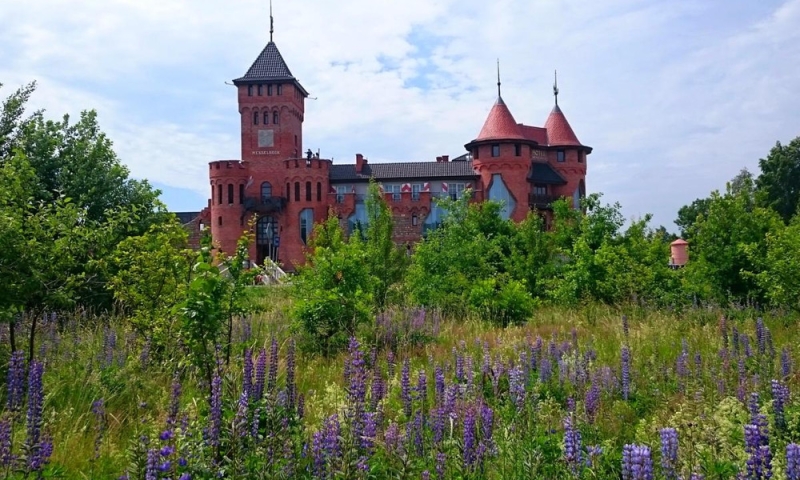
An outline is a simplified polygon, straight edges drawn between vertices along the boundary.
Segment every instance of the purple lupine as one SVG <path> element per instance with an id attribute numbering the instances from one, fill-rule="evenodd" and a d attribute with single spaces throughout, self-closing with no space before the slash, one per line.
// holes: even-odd
<path id="1" fill-rule="evenodd" d="M 15 458 L 12 452 L 12 436 L 13 432 L 12 427 L 12 423 L 10 419 L 5 417 L 0 420 L 0 466 L 7 468 L 15 462 Z"/>
<path id="2" fill-rule="evenodd" d="M 255 382 L 253 390 L 253 398 L 255 401 L 260 400 L 263 396 L 266 376 L 267 360 L 266 349 L 260 349 L 255 368 Z"/>
<path id="3" fill-rule="evenodd" d="M 599 408 L 600 400 L 600 390 L 596 382 L 593 381 L 590 386 L 585 395 L 585 408 L 587 419 L 590 424 L 594 423 Z"/>
<path id="4" fill-rule="evenodd" d="M 662 428 L 660 431 L 661 449 L 661 460 L 662 474 L 666 480 L 678 480 L 677 466 L 678 456 L 678 436 L 677 431 L 673 428 Z"/>
<path id="5" fill-rule="evenodd" d="M 301 394 L 298 394 L 296 412 L 297 418 L 302 420 L 304 416 L 305 402 L 304 396 L 301 392 Z"/>
<path id="6" fill-rule="evenodd" d="M 249 415 L 249 395 L 247 391 L 242 391 L 237 404 L 237 409 L 233 423 L 233 428 L 236 436 L 241 438 L 244 437 L 251 432 L 251 425 L 248 417 Z"/>
<path id="7" fill-rule="evenodd" d="M 290 339 L 287 351 L 286 370 L 286 386 L 287 402 L 290 410 L 294 410 L 295 406 L 296 398 L 295 365 L 295 353 L 296 345 L 294 339 Z"/>
<path id="8" fill-rule="evenodd" d="M 422 457 L 424 449 L 424 440 L 423 436 L 425 427 L 423 414 L 421 410 L 416 410 L 413 421 L 409 422 L 408 426 L 413 434 L 413 443 L 417 456 Z M 409 445 L 412 443 L 410 440 Z"/>
<path id="9" fill-rule="evenodd" d="M 253 369 L 252 352 L 250 348 L 246 348 L 244 353 L 243 364 L 242 391 L 249 399 L 253 394 Z"/>
<path id="10" fill-rule="evenodd" d="M 773 401 L 773 409 L 775 420 L 775 425 L 778 430 L 785 429 L 786 425 L 784 409 L 789 400 L 789 391 L 787 386 L 779 380 L 773 379 L 771 382 Z"/>
<path id="11" fill-rule="evenodd" d="M 747 475 L 748 480 L 755 480 L 768 479 L 772 477 L 772 454 L 768 445 L 761 445 L 751 453 L 746 463 Z"/>
<path id="12" fill-rule="evenodd" d="M 485 403 L 481 403 L 481 430 L 482 436 L 481 441 L 491 453 L 494 449 L 494 442 L 493 438 L 494 424 L 494 410 Z"/>
<path id="13" fill-rule="evenodd" d="M 391 422 L 387 427 L 384 433 L 384 440 L 387 450 L 391 453 L 399 453 L 402 448 L 401 440 L 401 436 L 399 432 L 399 427 L 395 422 Z"/>
<path id="14" fill-rule="evenodd" d="M 437 445 L 441 443 L 443 439 L 445 428 L 445 424 L 447 415 L 445 409 L 440 406 L 436 406 L 431 413 L 431 428 L 433 436 L 433 442 Z"/>
<path id="15" fill-rule="evenodd" d="M 428 470 L 424 470 L 421 474 L 421 480 L 430 480 L 430 473 Z"/>
<path id="16" fill-rule="evenodd" d="M 747 334 L 742 334 L 744 333 L 740 334 L 740 342 L 742 345 L 744 352 L 745 357 L 749 358 L 752 356 L 752 352 L 750 342 L 749 336 L 745 335 Z"/>
<path id="17" fill-rule="evenodd" d="M 180 399 L 182 391 L 179 375 L 176 373 L 173 377 L 172 386 L 171 384 L 170 401 L 166 423 L 169 428 L 174 426 L 176 422 L 180 407 Z"/>
<path id="18" fill-rule="evenodd" d="M 157 449 L 149 449 L 147 453 L 147 460 L 145 470 L 145 480 L 158 480 L 159 453 Z"/>
<path id="19" fill-rule="evenodd" d="M 781 352 L 781 372 L 784 379 L 788 378 L 792 373 L 792 361 L 790 353 L 788 347 L 784 347 Z"/>
<path id="20" fill-rule="evenodd" d="M 759 354 L 763 355 L 766 351 L 766 328 L 762 318 L 759 316 L 756 320 L 756 337 L 758 349 Z"/>
<path id="21" fill-rule="evenodd" d="M 522 369 L 518 366 L 516 366 L 509 371 L 509 393 L 512 401 L 519 412 L 524 408 L 526 395 L 525 383 Z"/>
<path id="22" fill-rule="evenodd" d="M 732 328 L 732 334 L 731 336 L 734 356 L 740 356 L 740 345 L 739 332 L 735 324 Z"/>
<path id="23" fill-rule="evenodd" d="M 586 456 L 587 454 L 586 463 L 587 466 L 591 467 L 595 465 L 595 459 L 601 455 L 602 455 L 603 451 L 602 447 L 599 445 L 590 445 L 586 447 Z"/>
<path id="24" fill-rule="evenodd" d="M 543 358 L 540 363 L 539 373 L 540 383 L 548 383 L 552 375 L 552 364 L 550 358 Z"/>
<path id="25" fill-rule="evenodd" d="M 482 359 L 481 372 L 484 378 L 488 377 L 491 373 L 491 357 L 488 342 L 483 342 L 483 354 Z"/>
<path id="26" fill-rule="evenodd" d="M 331 463 L 341 457 L 340 431 L 341 431 L 339 420 L 337 414 L 333 414 L 326 420 L 324 428 L 323 446 L 327 457 Z"/>
<path id="27" fill-rule="evenodd" d="M 437 405 L 441 405 L 444 399 L 445 385 L 445 379 L 443 369 L 437 364 L 434 369 L 435 390 L 435 402 Z"/>
<path id="28" fill-rule="evenodd" d="M 690 475 L 690 480 L 705 480 L 705 476 L 703 474 L 696 472 L 692 472 L 691 477 Z"/>
<path id="29" fill-rule="evenodd" d="M 755 419 L 759 413 L 759 402 L 760 398 L 758 392 L 752 392 L 748 400 L 747 406 L 751 419 L 751 423 L 755 423 Z"/>
<path id="30" fill-rule="evenodd" d="M 43 365 L 37 361 L 32 361 L 30 367 L 28 382 L 27 436 L 25 442 L 25 448 L 28 453 L 28 470 L 34 472 L 38 472 L 48 460 L 43 454 L 42 449 L 42 438 L 41 434 L 42 422 L 42 415 L 44 396 L 42 380 L 43 370 Z"/>
<path id="31" fill-rule="evenodd" d="M 401 398 L 406 418 L 410 419 L 412 414 L 412 405 L 410 387 L 410 364 L 409 359 L 405 359 L 401 372 Z"/>
<path id="32" fill-rule="evenodd" d="M 100 451 L 104 434 L 107 426 L 105 415 L 104 401 L 102 398 L 93 402 L 91 410 L 95 417 L 96 424 L 95 427 L 96 432 L 94 450 L 94 461 L 100 458 Z"/>
<path id="33" fill-rule="evenodd" d="M 325 460 L 324 439 L 324 432 L 321 430 L 313 433 L 312 438 L 312 446 L 313 468 L 315 477 L 322 479 L 327 478 L 325 467 L 326 459 Z"/>
<path id="34" fill-rule="evenodd" d="M 568 414 L 564 420 L 564 458 L 573 475 L 577 475 L 579 470 L 583 464 L 582 453 L 581 435 L 579 430 L 574 426 L 572 414 Z"/>
<path id="35" fill-rule="evenodd" d="M 113 365 L 114 353 L 116 348 L 117 338 L 115 330 L 107 326 L 104 329 L 102 351 L 102 355 L 100 359 L 101 368 L 107 368 Z"/>
<path id="36" fill-rule="evenodd" d="M 374 446 L 374 442 L 377 435 L 378 421 L 378 414 L 373 412 L 365 412 L 362 419 L 363 429 L 360 441 L 360 447 L 369 453 Z"/>
<path id="37" fill-rule="evenodd" d="M 786 476 L 787 480 L 800 480 L 800 445 L 793 443 L 789 443 L 786 448 Z"/>
<path id="38" fill-rule="evenodd" d="M 623 448 L 622 471 L 622 476 L 623 480 L 653 480 L 653 467 L 650 448 L 646 446 L 640 445 L 626 444 Z"/>
<path id="39" fill-rule="evenodd" d="M 418 373 L 418 380 L 416 390 L 417 397 L 423 404 L 426 400 L 427 396 L 427 378 L 426 373 L 424 369 L 420 369 Z"/>
<path id="40" fill-rule="evenodd" d="M 466 408 L 463 427 L 463 467 L 465 471 L 470 471 L 474 465 L 476 460 L 476 417 L 474 408 Z"/>
<path id="41" fill-rule="evenodd" d="M 622 387 L 623 399 L 628 401 L 630 390 L 630 362 L 631 360 L 630 355 L 630 351 L 627 345 L 622 347 L 621 356 L 621 367 Z"/>
<path id="42" fill-rule="evenodd" d="M 462 354 L 453 346 L 452 352 L 455 358 L 455 380 L 461 384 L 465 379 L 464 374 L 464 359 Z"/>
<path id="43" fill-rule="evenodd" d="M 24 400 L 25 380 L 25 355 L 23 351 L 19 350 L 11 354 L 7 378 L 7 407 L 10 412 L 17 412 L 22 408 Z"/>
<path id="44" fill-rule="evenodd" d="M 273 337 L 271 341 L 270 347 L 269 370 L 267 384 L 267 391 L 270 395 L 274 394 L 277 385 L 278 363 L 278 345 L 277 340 Z"/>
<path id="45" fill-rule="evenodd" d="M 458 396 L 459 390 L 458 385 L 452 384 L 446 388 L 445 395 L 444 404 L 444 408 L 450 418 L 453 419 L 457 418 L 456 411 L 456 404 Z"/>
<path id="46" fill-rule="evenodd" d="M 372 410 L 377 409 L 379 402 L 384 398 L 386 391 L 386 387 L 383 380 L 380 370 L 376 366 L 373 371 L 373 377 L 371 385 L 370 405 Z"/>
<path id="47" fill-rule="evenodd" d="M 348 359 L 349 371 L 348 379 L 349 385 L 348 395 L 352 403 L 361 405 L 365 402 L 366 396 L 366 382 L 367 378 L 366 365 L 360 348 L 360 344 L 355 337 L 351 337 L 349 345 L 349 355 Z"/>
<path id="48" fill-rule="evenodd" d="M 445 478 L 446 468 L 446 463 L 447 457 L 444 452 L 439 452 L 436 456 L 435 468 L 438 480 L 442 480 Z"/>
<path id="49" fill-rule="evenodd" d="M 222 380 L 217 370 L 215 370 L 211 385 L 210 408 L 210 413 L 209 417 L 210 421 L 209 430 L 209 442 L 212 447 L 218 447 L 222 420 Z"/>

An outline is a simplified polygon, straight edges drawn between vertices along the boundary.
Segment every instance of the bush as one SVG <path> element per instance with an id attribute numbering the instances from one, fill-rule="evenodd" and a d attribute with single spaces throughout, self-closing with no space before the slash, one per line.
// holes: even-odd
<path id="1" fill-rule="evenodd" d="M 473 286 L 469 295 L 469 304 L 483 319 L 492 321 L 502 326 L 524 323 L 531 315 L 536 303 L 534 299 L 530 296 L 524 283 L 516 280 L 510 279 L 505 276 L 498 276 L 478 281 Z"/>

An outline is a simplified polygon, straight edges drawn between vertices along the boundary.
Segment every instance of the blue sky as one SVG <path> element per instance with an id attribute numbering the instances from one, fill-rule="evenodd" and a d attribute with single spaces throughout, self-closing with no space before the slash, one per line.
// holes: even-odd
<path id="1" fill-rule="evenodd" d="M 476 136 L 495 98 L 495 59 L 500 57 L 504 98 L 518 122 L 542 126 L 552 106 L 552 70 L 559 69 L 559 103 L 581 141 L 595 148 L 588 160 L 587 189 L 604 193 L 605 202 L 620 202 L 628 218 L 654 213 L 654 223 L 671 227 L 679 207 L 724 186 L 744 166 L 756 173 L 758 162 L 778 140 L 785 144 L 800 133 L 800 0 L 775 1 L 501 0 L 351 0 L 343 3 L 318 0 L 274 0 L 275 40 L 293 73 L 317 100 L 307 101 L 304 146 L 342 163 L 352 163 L 356 153 L 362 153 L 372 161 L 433 161 L 437 155 L 461 155 L 464 144 Z M 120 157 L 136 178 L 147 178 L 164 192 L 163 199 L 172 210 L 200 210 L 208 200 L 207 162 L 239 157 L 239 138 L 235 91 L 224 83 L 243 74 L 269 39 L 268 1 L 154 0 L 99 0 L 93 1 L 33 0 L 24 2 L 0 2 L 0 80 L 4 97 L 21 84 L 36 79 L 39 87 L 31 103 L 53 117 L 95 108 Z"/>

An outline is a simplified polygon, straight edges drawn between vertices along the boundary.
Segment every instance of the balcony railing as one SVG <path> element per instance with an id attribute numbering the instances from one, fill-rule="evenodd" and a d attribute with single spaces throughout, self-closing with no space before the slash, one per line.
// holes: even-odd
<path id="1" fill-rule="evenodd" d="M 269 197 L 263 197 L 259 198 L 249 197 L 245 197 L 244 204 L 244 211 L 262 213 L 279 213 L 285 208 L 287 201 L 285 197 L 271 196 Z"/>
<path id="2" fill-rule="evenodd" d="M 548 209 L 552 208 L 552 203 L 556 201 L 559 197 L 555 195 L 541 194 L 531 193 L 529 196 L 529 204 L 531 208 L 544 209 Z"/>

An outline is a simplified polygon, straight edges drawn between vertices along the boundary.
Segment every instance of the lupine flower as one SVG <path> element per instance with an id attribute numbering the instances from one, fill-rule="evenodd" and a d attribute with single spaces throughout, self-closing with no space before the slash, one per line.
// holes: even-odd
<path id="1" fill-rule="evenodd" d="M 474 465 L 476 460 L 476 418 L 474 408 L 467 408 L 464 418 L 463 443 L 463 466 L 465 470 L 470 471 Z"/>
<path id="2" fill-rule="evenodd" d="M 452 351 L 455 358 L 455 377 L 456 381 L 460 383 L 464 381 L 465 377 L 464 376 L 464 360 L 462 354 L 453 347 Z"/>
<path id="3" fill-rule="evenodd" d="M 262 348 L 259 352 L 255 368 L 255 382 L 253 392 L 253 400 L 259 400 L 263 397 L 265 382 L 267 363 L 266 349 Z"/>
<path id="4" fill-rule="evenodd" d="M 243 364 L 243 370 L 242 391 L 250 398 L 253 394 L 252 380 L 253 378 L 253 371 L 252 352 L 250 348 L 246 348 L 244 353 Z"/>
<path id="5" fill-rule="evenodd" d="M 592 382 L 590 387 L 585 394 L 585 408 L 587 419 L 590 424 L 594 423 L 599 407 L 600 399 L 600 390 L 596 382 Z"/>
<path id="6" fill-rule="evenodd" d="M 574 427 L 572 415 L 570 414 L 564 418 L 564 457 L 567 464 L 574 475 L 577 475 L 583 463 L 581 437 L 580 431 Z"/>
<path id="7" fill-rule="evenodd" d="M 11 466 L 14 462 L 15 458 L 12 452 L 12 424 L 10 418 L 5 417 L 0 420 L 0 466 L 5 467 Z"/>
<path id="8" fill-rule="evenodd" d="M 423 443 L 424 419 L 421 409 L 415 412 L 413 421 L 408 424 L 408 426 L 413 434 L 413 443 L 416 453 L 419 457 L 423 456 Z M 408 444 L 412 443 L 410 440 Z"/>
<path id="9" fill-rule="evenodd" d="M 40 362 L 34 361 L 30 365 L 28 388 L 27 432 L 25 443 L 25 448 L 28 453 L 28 470 L 32 472 L 38 472 L 49 459 L 43 455 L 41 431 L 42 425 L 42 414 L 44 395 L 42 382 L 43 366 Z"/>
<path id="10" fill-rule="evenodd" d="M 333 414 L 326 420 L 324 428 L 323 446 L 327 457 L 332 463 L 332 461 L 340 458 L 342 453 L 339 437 L 340 437 L 340 425 L 337 414 Z"/>
<path id="11" fill-rule="evenodd" d="M 630 353 L 629 349 L 627 345 L 622 347 L 621 358 L 621 365 L 622 387 L 623 399 L 628 401 L 630 389 Z"/>
<path id="12" fill-rule="evenodd" d="M 734 325 L 732 328 L 732 339 L 733 351 L 734 355 L 738 357 L 740 353 L 740 344 L 739 333 L 737 327 Z"/>
<path id="13" fill-rule="evenodd" d="M 749 358 L 752 356 L 752 352 L 749 337 L 745 334 L 740 334 L 740 341 L 742 345 L 744 351 L 745 357 Z"/>
<path id="14" fill-rule="evenodd" d="M 15 351 L 11 355 L 7 377 L 7 406 L 8 410 L 14 412 L 19 411 L 22 407 L 24 399 L 25 379 L 25 355 L 23 351 Z"/>
<path id="15" fill-rule="evenodd" d="M 417 386 L 416 390 L 418 399 L 424 403 L 426 399 L 427 395 L 427 379 L 425 371 L 422 368 L 418 373 L 418 379 Z"/>
<path id="16" fill-rule="evenodd" d="M 772 477 L 772 456 L 768 445 L 763 445 L 751 452 L 746 464 L 748 478 L 754 480 L 768 479 Z"/>
<path id="17" fill-rule="evenodd" d="M 677 480 L 678 476 L 677 471 L 678 449 L 678 436 L 677 431 L 673 428 L 664 428 L 660 430 L 661 450 L 661 461 L 662 473 L 667 480 Z"/>
<path id="18" fill-rule="evenodd" d="M 325 460 L 324 439 L 324 432 L 321 430 L 313 433 L 312 438 L 312 450 L 314 473 L 316 477 L 322 479 L 327 478 L 325 468 L 326 458 Z"/>
<path id="19" fill-rule="evenodd" d="M 627 339 L 629 335 L 629 324 L 628 319 L 626 315 L 622 315 L 622 324 L 624 337 Z"/>
<path id="20" fill-rule="evenodd" d="M 401 372 L 401 399 L 403 403 L 404 413 L 407 418 L 411 419 L 412 407 L 410 387 L 410 363 L 408 359 L 405 359 Z"/>
<path id="21" fill-rule="evenodd" d="M 552 375 L 552 366 L 550 358 L 543 358 L 540 363 L 539 376 L 541 383 L 547 383 L 550 379 Z"/>
<path id="22" fill-rule="evenodd" d="M 295 349 L 296 347 L 294 339 L 290 339 L 287 352 L 286 375 L 286 387 L 288 407 L 293 410 L 295 406 L 296 396 L 295 369 Z"/>
<path id="23" fill-rule="evenodd" d="M 792 371 L 792 362 L 791 358 L 790 353 L 787 347 L 784 347 L 781 352 L 781 367 L 782 377 L 785 379 L 791 375 Z"/>
<path id="24" fill-rule="evenodd" d="M 159 464 L 158 451 L 155 449 L 148 449 L 147 460 L 145 472 L 145 480 L 158 480 L 158 470 Z"/>
<path id="25" fill-rule="evenodd" d="M 786 448 L 786 476 L 787 480 L 800 480 L 800 445 L 793 443 L 789 443 Z"/>
<path id="26" fill-rule="evenodd" d="M 435 390 L 435 397 L 434 399 L 436 404 L 441 404 L 444 399 L 445 385 L 445 381 L 444 374 L 442 368 L 438 365 L 436 365 L 434 370 Z"/>
<path id="27" fill-rule="evenodd" d="M 277 340 L 273 337 L 271 341 L 270 349 L 269 370 L 267 386 L 267 390 L 270 394 L 274 393 L 277 384 L 278 362 L 278 345 Z"/>
<path id="28" fill-rule="evenodd" d="M 766 351 L 766 328 L 762 318 L 758 317 L 756 320 L 756 336 L 758 347 L 759 354 L 763 355 Z"/>
<path id="29" fill-rule="evenodd" d="M 435 469 L 437 473 L 437 477 L 441 480 L 445 479 L 446 463 L 447 458 L 445 452 L 438 452 L 436 458 Z"/>
<path id="30" fill-rule="evenodd" d="M 233 425 L 234 431 L 238 437 L 243 437 L 250 433 L 250 429 L 247 428 L 250 424 L 248 417 L 249 413 L 249 395 L 247 391 L 242 391 L 237 405 L 237 410 L 234 419 Z"/>
<path id="31" fill-rule="evenodd" d="M 586 459 L 586 466 L 593 466 L 596 458 L 602 455 L 603 451 L 602 447 L 598 445 L 594 445 L 592 446 L 587 446 L 586 449 L 587 458 Z"/>
<path id="32" fill-rule="evenodd" d="M 214 447 L 219 446 L 219 440 L 222 418 L 222 380 L 216 370 L 212 380 L 210 402 L 210 415 L 209 438 L 210 445 Z"/>
<path id="33" fill-rule="evenodd" d="M 783 429 L 786 427 L 786 423 L 784 413 L 784 408 L 789 400 L 789 391 L 787 386 L 779 380 L 772 379 L 771 383 L 773 402 L 773 407 L 775 422 L 777 429 Z"/>
<path id="34" fill-rule="evenodd" d="M 373 371 L 373 377 L 371 387 L 370 405 L 373 410 L 377 409 L 379 402 L 384 398 L 386 391 L 386 387 L 383 381 L 380 371 L 377 367 Z"/>
<path id="35" fill-rule="evenodd" d="M 96 433 L 95 442 L 94 459 L 97 460 L 100 455 L 100 449 L 106 428 L 106 424 L 104 404 L 104 400 L 102 398 L 92 403 L 91 410 L 95 417 L 96 423 Z"/>
<path id="36" fill-rule="evenodd" d="M 361 448 L 368 452 L 373 448 L 375 439 L 377 435 L 377 428 L 378 414 L 371 412 L 365 412 L 363 415 L 362 425 L 363 423 L 363 430 L 361 438 Z"/>
<path id="37" fill-rule="evenodd" d="M 509 392 L 512 401 L 517 408 L 518 412 L 524 408 L 526 395 L 525 384 L 522 368 L 516 366 L 509 371 Z"/>
<path id="38" fill-rule="evenodd" d="M 622 473 L 623 480 L 653 480 L 653 468 L 650 448 L 646 446 L 626 444 L 623 448 Z"/>
<path id="39" fill-rule="evenodd" d="M 169 428 L 175 425 L 180 406 L 180 397 L 182 392 L 182 388 L 178 374 L 176 373 L 173 378 L 173 381 L 171 387 L 170 401 L 167 419 L 166 423 Z"/>
<path id="40" fill-rule="evenodd" d="M 690 480 L 705 480 L 705 476 L 703 474 L 695 472 L 693 472 L 690 477 Z"/>

